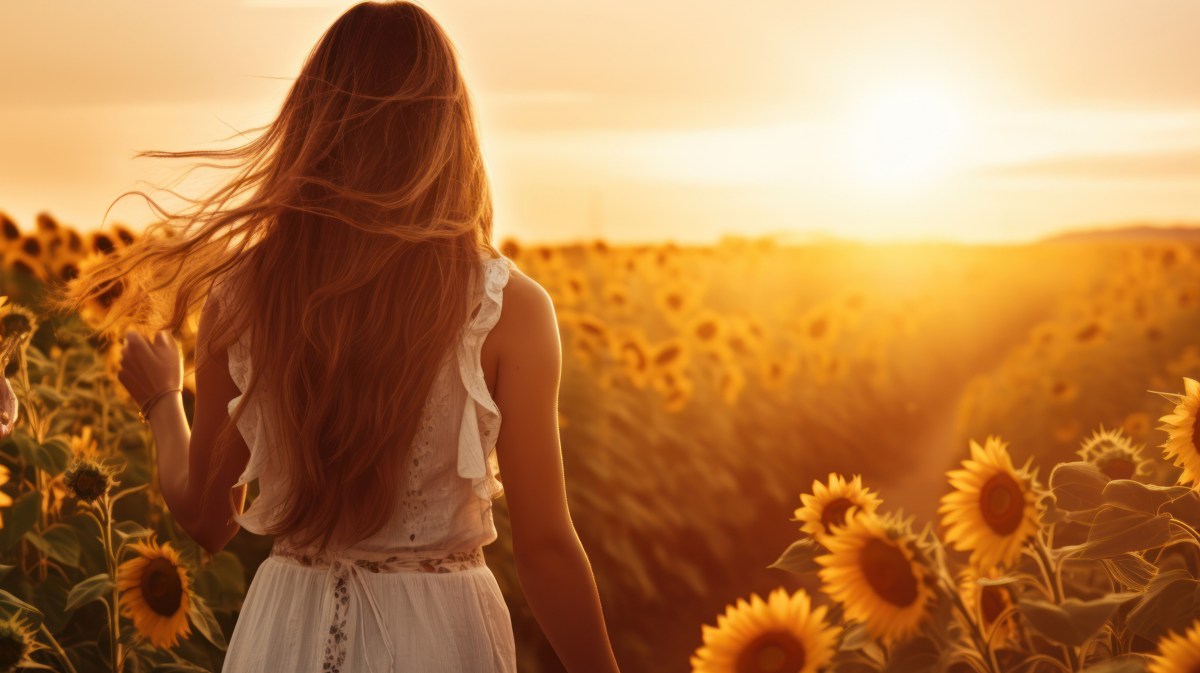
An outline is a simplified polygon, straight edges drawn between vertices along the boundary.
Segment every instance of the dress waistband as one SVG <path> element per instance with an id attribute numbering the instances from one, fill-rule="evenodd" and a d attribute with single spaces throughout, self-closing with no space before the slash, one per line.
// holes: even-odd
<path id="1" fill-rule="evenodd" d="M 426 551 L 373 553 L 360 551 L 330 552 L 319 554 L 313 551 L 286 547 L 276 542 L 272 547 L 269 557 L 307 567 L 351 566 L 373 573 L 419 572 L 424 573 L 446 573 L 466 570 L 485 565 L 484 555 L 482 546 L 466 551 Z"/>

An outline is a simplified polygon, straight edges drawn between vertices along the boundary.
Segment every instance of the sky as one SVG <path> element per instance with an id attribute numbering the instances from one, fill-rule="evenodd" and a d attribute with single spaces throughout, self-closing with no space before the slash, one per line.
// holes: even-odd
<path id="1" fill-rule="evenodd" d="M 1029 241 L 1062 230 L 1123 224 L 1200 222 L 1200 4 L 1191 0 L 1004 0 L 946 1 L 662 0 L 631 2 L 564 0 L 425 0 L 419 3 L 441 22 L 454 42 L 474 101 L 496 206 L 495 235 L 531 243 L 600 238 L 616 242 L 709 242 L 728 234 L 803 240 L 826 236 L 863 240 Z M 291 80 L 322 33 L 352 3 L 328 0 L 78 1 L 0 2 L 0 209 L 26 228 L 42 210 L 84 231 L 118 222 L 140 228 L 154 216 L 138 197 L 126 197 L 104 213 L 123 191 L 172 185 L 186 162 L 133 157 L 136 151 L 229 147 L 232 135 L 273 120 Z"/>

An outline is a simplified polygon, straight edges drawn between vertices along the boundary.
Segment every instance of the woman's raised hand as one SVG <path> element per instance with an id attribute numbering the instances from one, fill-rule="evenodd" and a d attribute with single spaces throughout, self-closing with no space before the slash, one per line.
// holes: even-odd
<path id="1" fill-rule="evenodd" d="M 125 334 L 118 378 L 140 408 L 155 395 L 166 390 L 182 388 L 183 376 L 183 360 L 178 342 L 167 330 L 160 331 L 149 341 L 138 332 L 131 330 Z"/>

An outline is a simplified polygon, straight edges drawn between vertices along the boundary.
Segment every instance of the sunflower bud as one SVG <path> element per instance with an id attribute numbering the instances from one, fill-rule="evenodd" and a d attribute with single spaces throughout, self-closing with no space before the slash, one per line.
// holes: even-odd
<path id="1" fill-rule="evenodd" d="M 29 625 L 22 621 L 11 618 L 0 622 L 0 671 L 6 672 L 14 670 L 18 667 L 32 663 L 28 657 L 33 648 L 33 639 Z"/>
<path id="2" fill-rule="evenodd" d="M 114 484 L 111 471 L 101 464 L 89 458 L 77 458 L 65 474 L 64 479 L 66 484 L 72 495 L 81 501 L 88 503 L 93 503 L 107 495 Z"/>
<path id="3" fill-rule="evenodd" d="M 11 312 L 0 318 L 0 333 L 7 339 L 26 339 L 31 335 L 35 328 L 35 321 L 26 313 L 14 307 Z"/>
<path id="4" fill-rule="evenodd" d="M 10 383 L 7 378 L 0 377 L 0 439 L 4 439 L 11 435 L 16 425 L 18 414 L 18 399 Z"/>

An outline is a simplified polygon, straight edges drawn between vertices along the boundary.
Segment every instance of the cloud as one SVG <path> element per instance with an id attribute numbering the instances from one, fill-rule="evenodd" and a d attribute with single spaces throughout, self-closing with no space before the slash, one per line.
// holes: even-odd
<path id="1" fill-rule="evenodd" d="M 1118 180 L 1133 179 L 1167 179 L 1200 177 L 1200 148 L 1175 151 L 1132 153 L 1087 154 L 1051 157 L 1025 162 L 984 167 L 978 170 L 974 174 L 992 177 L 1106 179 Z"/>

